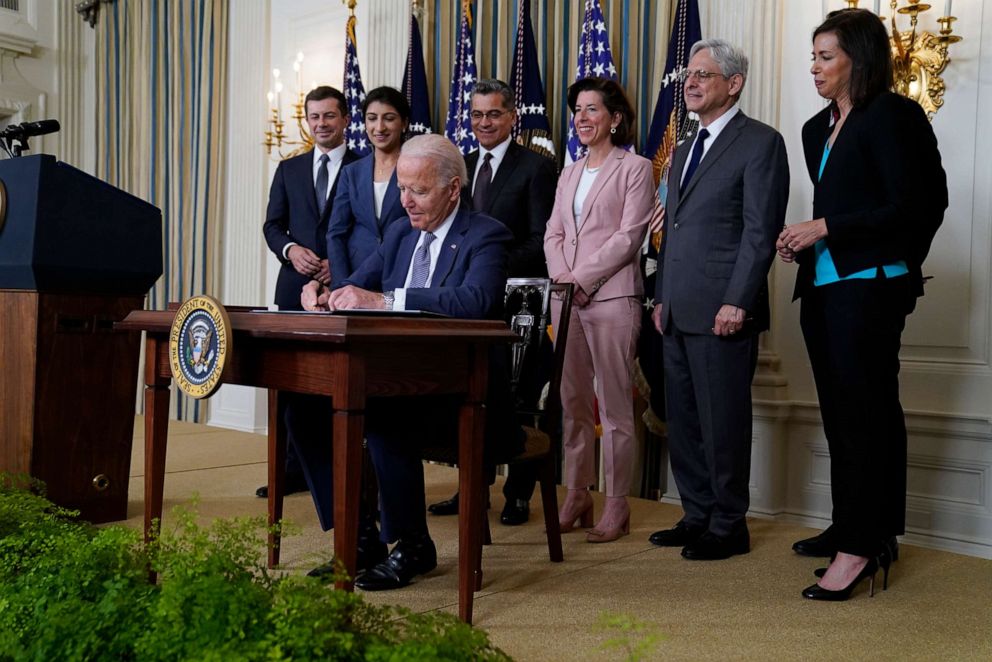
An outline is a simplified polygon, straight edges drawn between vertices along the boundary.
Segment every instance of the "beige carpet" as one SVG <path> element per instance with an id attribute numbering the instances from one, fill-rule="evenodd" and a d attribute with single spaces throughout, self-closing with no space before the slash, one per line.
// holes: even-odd
<path id="1" fill-rule="evenodd" d="M 765 659 L 838 660 L 992 660 L 992 561 L 904 545 L 890 576 L 890 590 L 878 593 L 869 600 L 866 582 L 847 603 L 815 603 L 801 599 L 800 589 L 813 582 L 812 570 L 822 563 L 791 553 L 791 542 L 814 531 L 795 525 L 760 519 L 750 520 L 753 552 L 722 562 L 688 562 L 674 549 L 655 548 L 646 541 L 652 531 L 675 524 L 682 512 L 675 506 L 632 499 L 632 534 L 612 544 L 588 545 L 580 532 L 563 535 L 565 562 L 550 564 L 537 499 L 528 525 L 506 528 L 497 523 L 503 499 L 498 485 L 493 490 L 494 510 L 491 515 L 494 544 L 484 549 L 484 589 L 475 596 L 475 625 L 488 631 L 493 642 L 517 660 L 625 660 L 623 650 L 602 648 L 617 632 L 596 626 L 604 615 L 626 616 L 647 624 L 648 631 L 664 638 L 644 659 L 692 660 Z M 254 497 L 254 489 L 265 482 L 265 437 L 209 427 L 175 423 L 171 426 L 165 492 L 166 527 L 169 509 L 198 494 L 203 518 L 266 513 L 266 501 Z M 370 602 L 398 604 L 416 611 L 443 610 L 457 613 L 457 542 L 455 518 L 432 518 L 428 520 L 438 548 L 438 569 L 409 587 L 395 592 L 365 594 Z M 303 531 L 283 542 L 283 567 L 294 572 L 305 571 L 329 558 L 333 534 L 320 532 L 309 494 L 286 497 L 285 513 Z M 143 436 L 140 418 L 136 421 L 128 523 L 140 527 L 143 509 Z M 457 475 L 454 469 L 427 465 L 428 502 L 449 496 L 456 489 Z"/>

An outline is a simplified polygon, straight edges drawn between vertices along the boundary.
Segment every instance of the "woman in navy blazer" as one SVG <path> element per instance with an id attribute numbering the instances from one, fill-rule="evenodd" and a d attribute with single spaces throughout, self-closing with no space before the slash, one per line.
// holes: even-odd
<path id="1" fill-rule="evenodd" d="M 331 274 L 331 289 L 339 287 L 382 242 L 386 230 L 393 221 L 407 216 L 401 204 L 396 182 L 395 167 L 409 123 L 410 107 L 404 95 L 392 87 L 382 86 L 369 91 L 362 105 L 362 109 L 367 135 L 374 150 L 371 154 L 342 169 L 327 233 L 327 251 Z"/>
<path id="2" fill-rule="evenodd" d="M 887 584 L 888 568 L 899 552 L 895 536 L 904 533 L 907 456 L 907 439 L 898 381 L 901 333 L 923 285 L 921 266 L 947 206 L 947 187 L 934 134 L 920 105 L 893 92 L 893 74 L 888 36 L 877 15 L 863 9 L 833 11 L 814 32 L 812 73 L 819 94 L 832 103 L 808 121 L 802 131 L 807 166 L 814 185 L 813 220 L 785 228 L 776 246 L 784 262 L 799 261 L 795 298 L 802 298 L 800 318 L 816 385 L 831 461 L 832 525 L 821 534 L 793 545 L 798 554 L 833 557 L 828 568 L 817 573 L 822 579 L 802 592 L 806 599 L 845 601 L 862 578 L 872 578 L 881 566 Z"/>

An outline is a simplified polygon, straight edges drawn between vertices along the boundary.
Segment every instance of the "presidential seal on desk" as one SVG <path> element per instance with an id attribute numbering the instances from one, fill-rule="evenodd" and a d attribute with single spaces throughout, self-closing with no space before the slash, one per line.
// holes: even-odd
<path id="1" fill-rule="evenodd" d="M 169 358 L 172 375 L 179 389 L 188 396 L 199 399 L 211 396 L 220 384 L 227 354 L 231 349 L 230 322 L 225 307 L 210 297 L 201 295 L 189 299 L 182 304 L 177 312 L 172 325 L 169 338 Z"/>

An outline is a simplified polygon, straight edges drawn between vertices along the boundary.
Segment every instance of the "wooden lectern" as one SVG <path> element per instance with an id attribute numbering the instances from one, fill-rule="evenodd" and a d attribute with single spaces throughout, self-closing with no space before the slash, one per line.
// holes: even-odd
<path id="1" fill-rule="evenodd" d="M 125 519 L 140 344 L 140 335 L 113 330 L 113 325 L 134 309 L 143 307 L 145 294 L 162 273 L 161 213 L 157 208 L 46 154 L 0 161 L 0 277 L 0 471 L 29 474 L 46 482 L 49 499 L 62 506 L 80 510 L 82 518 L 95 522 Z"/>

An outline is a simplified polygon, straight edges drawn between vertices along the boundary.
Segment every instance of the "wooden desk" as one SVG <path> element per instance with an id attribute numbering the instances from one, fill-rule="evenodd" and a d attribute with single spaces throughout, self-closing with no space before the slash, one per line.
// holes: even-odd
<path id="1" fill-rule="evenodd" d="M 515 341 L 517 337 L 503 322 L 385 316 L 342 316 L 322 314 L 281 314 L 228 309 L 233 336 L 221 382 L 269 389 L 269 524 L 281 520 L 286 432 L 276 417 L 278 390 L 331 396 L 333 413 L 335 556 L 342 561 L 350 577 L 355 575 L 365 398 L 411 395 L 465 394 L 459 417 L 459 488 L 462 507 L 459 516 L 459 616 L 471 624 L 473 592 L 481 587 L 481 539 L 484 489 L 482 471 L 483 405 L 487 380 L 489 345 Z M 129 314 L 116 328 L 147 332 L 145 374 L 145 530 L 150 533 L 153 519 L 161 518 L 170 393 L 169 333 L 176 311 L 136 311 Z M 271 538 L 269 565 L 278 564 L 279 538 Z M 352 590 L 350 580 L 338 587 Z"/>

